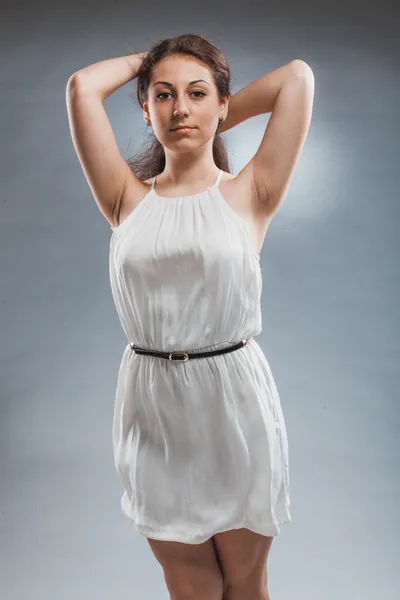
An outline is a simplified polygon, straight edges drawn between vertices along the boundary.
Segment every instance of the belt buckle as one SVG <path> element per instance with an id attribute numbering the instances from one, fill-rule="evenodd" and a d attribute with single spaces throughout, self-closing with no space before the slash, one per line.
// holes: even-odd
<path id="1" fill-rule="evenodd" d="M 173 361 L 176 362 L 183 363 L 188 361 L 189 359 L 188 353 L 186 352 L 172 351 L 174 352 L 169 353 L 168 359 Z M 172 355 L 180 355 L 185 357 L 182 359 L 176 359 L 172 358 Z"/>

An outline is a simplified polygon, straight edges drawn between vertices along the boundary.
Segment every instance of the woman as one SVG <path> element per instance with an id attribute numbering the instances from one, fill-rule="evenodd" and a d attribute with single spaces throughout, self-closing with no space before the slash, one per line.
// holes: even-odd
<path id="1" fill-rule="evenodd" d="M 128 340 L 119 369 L 113 424 L 114 458 L 125 489 L 121 502 L 123 511 L 146 539 L 164 571 L 166 583 L 172 598 L 219 600 L 269 599 L 266 582 L 268 552 L 281 524 L 290 522 L 288 446 L 285 424 L 278 393 L 267 359 L 253 338 L 262 331 L 260 303 L 262 283 L 259 255 L 269 225 L 285 195 L 310 125 L 315 82 L 309 65 L 297 59 L 257 79 L 231 97 L 229 68 L 223 54 L 205 37 L 190 34 L 160 41 L 148 52 L 107 60 L 87 67 L 71 76 L 67 86 L 67 104 L 73 142 L 95 200 L 113 230 L 110 245 L 110 279 L 117 311 Z M 154 136 L 149 147 L 130 164 L 121 155 L 103 105 L 104 100 L 125 83 L 137 77 L 137 95 L 146 124 L 153 128 Z M 219 134 L 253 116 L 273 112 L 261 143 L 251 161 L 235 176 L 230 173 L 226 151 Z"/>

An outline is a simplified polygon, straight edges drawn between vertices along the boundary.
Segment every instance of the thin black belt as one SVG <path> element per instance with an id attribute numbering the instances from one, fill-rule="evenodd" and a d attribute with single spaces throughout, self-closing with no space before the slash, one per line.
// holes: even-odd
<path id="1" fill-rule="evenodd" d="M 243 347 L 248 343 L 249 339 L 246 339 L 241 341 L 233 346 L 216 350 L 197 353 L 190 353 L 183 351 L 164 352 L 148 350 L 141 348 L 130 342 L 130 347 L 138 354 L 146 354 L 171 360 L 178 362 L 185 362 L 193 358 L 199 358 L 227 353 Z"/>

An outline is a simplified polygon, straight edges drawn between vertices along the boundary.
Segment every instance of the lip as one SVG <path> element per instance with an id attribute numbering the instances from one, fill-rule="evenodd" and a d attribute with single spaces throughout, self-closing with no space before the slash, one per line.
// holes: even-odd
<path id="1" fill-rule="evenodd" d="M 179 131 L 183 132 L 188 131 L 194 129 L 194 127 L 184 126 L 182 126 L 177 128 L 171 129 L 171 131 Z"/>

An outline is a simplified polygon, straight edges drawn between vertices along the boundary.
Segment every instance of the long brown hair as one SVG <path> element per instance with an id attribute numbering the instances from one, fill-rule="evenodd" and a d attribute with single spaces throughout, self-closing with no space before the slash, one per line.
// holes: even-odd
<path id="1" fill-rule="evenodd" d="M 176 54 L 193 56 L 203 62 L 210 70 L 220 98 L 230 95 L 230 88 L 231 76 L 228 64 L 223 54 L 216 46 L 203 36 L 195 34 L 184 34 L 162 40 L 153 45 L 142 62 L 137 75 L 137 98 L 142 110 L 144 102 L 148 102 L 148 89 L 154 65 L 166 57 Z M 150 134 L 150 139 L 146 146 L 126 162 L 141 181 L 149 179 L 161 173 L 165 167 L 165 155 L 164 148 L 152 131 Z M 229 159 L 225 144 L 217 130 L 213 143 L 213 156 L 216 166 L 222 170 L 230 173 Z"/>

